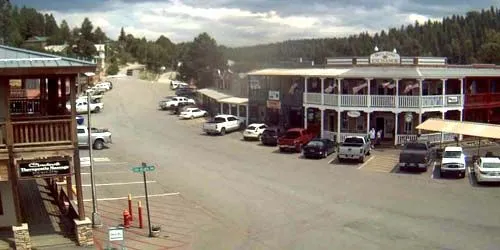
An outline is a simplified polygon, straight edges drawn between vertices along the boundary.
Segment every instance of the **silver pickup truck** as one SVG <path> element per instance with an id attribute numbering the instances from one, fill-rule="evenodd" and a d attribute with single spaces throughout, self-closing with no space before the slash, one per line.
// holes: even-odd
<path id="1" fill-rule="evenodd" d="M 112 135 L 110 131 L 106 129 L 103 129 L 91 128 L 91 144 L 94 148 L 92 149 L 101 150 L 104 148 L 105 144 L 109 144 L 113 142 L 111 137 Z M 85 147 L 89 145 L 88 136 L 88 130 L 86 126 L 78 126 L 77 128 L 78 144 L 79 147 Z"/>
<path id="2" fill-rule="evenodd" d="M 343 143 L 341 143 L 339 147 L 338 160 L 340 162 L 346 159 L 350 159 L 359 160 L 360 162 L 364 162 L 366 156 L 370 155 L 371 149 L 370 140 L 368 136 L 349 136 L 351 137 L 346 137 Z"/>

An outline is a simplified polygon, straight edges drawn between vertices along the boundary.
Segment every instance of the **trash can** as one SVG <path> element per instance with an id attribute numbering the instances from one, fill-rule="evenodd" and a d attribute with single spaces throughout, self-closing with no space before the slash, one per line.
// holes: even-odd
<path id="1" fill-rule="evenodd" d="M 76 118 L 78 126 L 79 125 L 83 125 L 84 121 L 84 117 L 82 116 L 77 116 Z"/>

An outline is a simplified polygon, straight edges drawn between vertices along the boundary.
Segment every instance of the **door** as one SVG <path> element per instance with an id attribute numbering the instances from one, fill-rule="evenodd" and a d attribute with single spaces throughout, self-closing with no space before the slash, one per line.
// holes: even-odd
<path id="1" fill-rule="evenodd" d="M 87 146 L 88 144 L 88 135 L 85 130 L 86 129 L 77 129 L 77 133 L 78 143 L 79 146 Z"/>
<path id="2" fill-rule="evenodd" d="M 234 117 L 228 117 L 229 125 L 231 130 L 237 130 L 239 127 L 239 120 Z"/>
<path id="3" fill-rule="evenodd" d="M 385 121 L 384 117 L 377 117 L 376 120 L 376 132 L 378 132 L 380 130 L 385 131 Z M 382 133 L 382 138 L 384 137 L 384 133 Z"/>

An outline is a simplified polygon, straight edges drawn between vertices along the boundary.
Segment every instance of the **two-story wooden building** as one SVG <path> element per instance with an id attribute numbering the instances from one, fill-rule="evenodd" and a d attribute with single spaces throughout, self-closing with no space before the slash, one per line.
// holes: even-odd
<path id="1" fill-rule="evenodd" d="M 264 69 L 249 73 L 249 96 L 250 110 L 255 107 L 262 113 L 266 112 L 273 114 L 273 109 L 280 109 L 280 119 L 289 119 L 295 116 L 287 110 L 285 100 L 293 98 L 295 105 L 302 109 L 302 123 L 289 124 L 293 126 L 318 127 L 323 137 L 334 138 L 341 142 L 347 135 L 366 135 L 371 128 L 382 130 L 384 139 L 392 141 L 396 145 L 408 140 L 416 139 L 418 132 L 415 127 L 426 119 L 431 117 L 482 122 L 495 122 L 500 110 L 500 67 L 493 65 L 448 65 L 445 58 L 429 57 L 402 57 L 394 52 L 381 51 L 367 57 L 347 58 L 328 58 L 326 67 L 311 69 Z M 445 133 L 444 138 L 439 134 L 426 135 L 433 141 L 452 140 L 455 135 Z M 250 119 L 264 120 L 257 114 L 250 112 Z"/>
<path id="2" fill-rule="evenodd" d="M 18 225 L 26 222 L 21 211 L 19 197 L 26 191 L 19 188 L 19 183 L 35 178 L 65 178 L 70 188 L 72 184 L 72 175 L 76 183 L 79 219 L 84 221 L 85 217 L 82 192 L 76 129 L 76 112 L 75 105 L 77 77 L 79 73 L 94 72 L 97 65 L 89 62 L 0 45 L 0 219 L 0 226 Z M 66 110 L 66 104 L 69 100 L 71 104 L 71 111 Z"/>

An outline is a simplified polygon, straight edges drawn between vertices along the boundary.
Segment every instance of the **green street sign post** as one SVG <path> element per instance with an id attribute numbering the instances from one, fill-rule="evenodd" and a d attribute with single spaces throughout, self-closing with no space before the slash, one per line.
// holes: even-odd
<path id="1" fill-rule="evenodd" d="M 152 228 L 151 221 L 149 204 L 148 197 L 147 181 L 146 172 L 150 172 L 155 170 L 155 166 L 151 165 L 148 166 L 147 164 L 143 162 L 141 166 L 137 167 L 133 167 L 132 170 L 135 173 L 141 173 L 143 174 L 144 186 L 145 192 L 146 206 L 148 218 L 148 225 L 149 233 L 149 237 L 152 237 Z"/>

